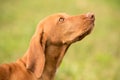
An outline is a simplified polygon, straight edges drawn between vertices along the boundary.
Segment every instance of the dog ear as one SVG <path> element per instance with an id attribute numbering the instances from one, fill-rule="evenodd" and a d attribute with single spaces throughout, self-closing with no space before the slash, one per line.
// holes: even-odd
<path id="1" fill-rule="evenodd" d="M 28 50 L 27 62 L 26 66 L 28 70 L 32 71 L 36 76 L 38 78 L 40 78 L 44 69 L 45 63 L 45 52 L 44 54 L 45 50 L 46 38 L 42 36 L 44 36 L 44 34 L 41 26 L 38 26 L 38 27 L 34 35 L 31 40 L 29 49 Z"/>

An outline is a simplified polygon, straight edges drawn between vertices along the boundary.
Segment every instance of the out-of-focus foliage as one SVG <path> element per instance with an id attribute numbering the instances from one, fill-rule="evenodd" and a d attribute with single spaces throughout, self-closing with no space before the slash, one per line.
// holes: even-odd
<path id="1" fill-rule="evenodd" d="M 54 13 L 63 12 L 73 15 L 82 14 L 80 13 L 94 12 L 96 17 L 95 26 L 95 27 L 92 33 L 83 40 L 72 45 L 68 50 L 66 56 L 65 56 L 61 65 L 58 70 L 56 75 L 55 80 L 120 80 L 120 0 L 34 0 L 36 1 L 28 0 L 0 0 L 0 63 L 12 62 L 19 58 L 23 56 L 29 45 L 29 42 L 36 28 L 37 23 L 42 19 L 47 16 Z"/>

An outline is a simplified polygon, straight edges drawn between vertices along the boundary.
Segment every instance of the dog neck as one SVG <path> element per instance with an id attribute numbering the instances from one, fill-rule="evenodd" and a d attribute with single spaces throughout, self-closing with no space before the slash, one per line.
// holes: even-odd
<path id="1" fill-rule="evenodd" d="M 58 46 L 57 44 L 57 46 L 53 44 L 54 45 L 47 45 L 45 49 L 45 58 L 46 60 L 44 70 L 40 79 L 41 80 L 53 80 L 55 74 L 57 69 L 59 66 L 64 56 L 66 51 L 69 46 L 67 45 L 60 45 Z"/>
<path id="2" fill-rule="evenodd" d="M 70 45 L 65 44 L 63 45 L 59 45 L 49 44 L 51 45 L 46 45 L 45 48 L 45 64 L 43 72 L 41 76 L 38 80 L 53 80 L 57 69 L 59 66 L 67 50 L 69 46 Z M 26 67 L 27 56 L 30 54 L 28 53 L 26 53 L 21 59 L 23 62 Z"/>

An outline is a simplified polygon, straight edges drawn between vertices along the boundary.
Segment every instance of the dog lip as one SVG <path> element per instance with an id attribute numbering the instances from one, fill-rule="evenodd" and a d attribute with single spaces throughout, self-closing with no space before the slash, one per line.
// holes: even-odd
<path id="1" fill-rule="evenodd" d="M 66 43 L 66 44 L 70 44 L 81 40 L 85 37 L 90 34 L 94 26 L 94 23 L 93 23 L 86 29 L 88 30 L 86 30 L 81 34 L 72 40 Z"/>
<path id="2" fill-rule="evenodd" d="M 78 41 L 82 39 L 86 36 L 90 34 L 94 26 L 94 22 L 93 22 L 86 31 L 85 30 L 82 34 L 77 37 L 78 38 L 77 42 Z"/>

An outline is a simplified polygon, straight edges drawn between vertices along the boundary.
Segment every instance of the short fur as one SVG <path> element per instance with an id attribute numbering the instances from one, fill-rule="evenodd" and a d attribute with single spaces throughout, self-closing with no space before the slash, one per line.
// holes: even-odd
<path id="1" fill-rule="evenodd" d="M 95 18 L 93 13 L 84 14 L 76 16 L 71 16 L 67 14 L 63 13 L 58 13 L 60 14 L 56 14 L 49 16 L 43 20 L 39 23 L 35 33 L 32 38 L 28 49 L 25 54 L 22 58 L 17 60 L 15 63 L 5 64 L 1 64 L 0 67 L 0 80 L 53 80 L 55 75 L 55 73 L 61 62 L 69 46 L 73 43 L 82 39 L 88 34 L 90 33 L 93 27 Z"/>

